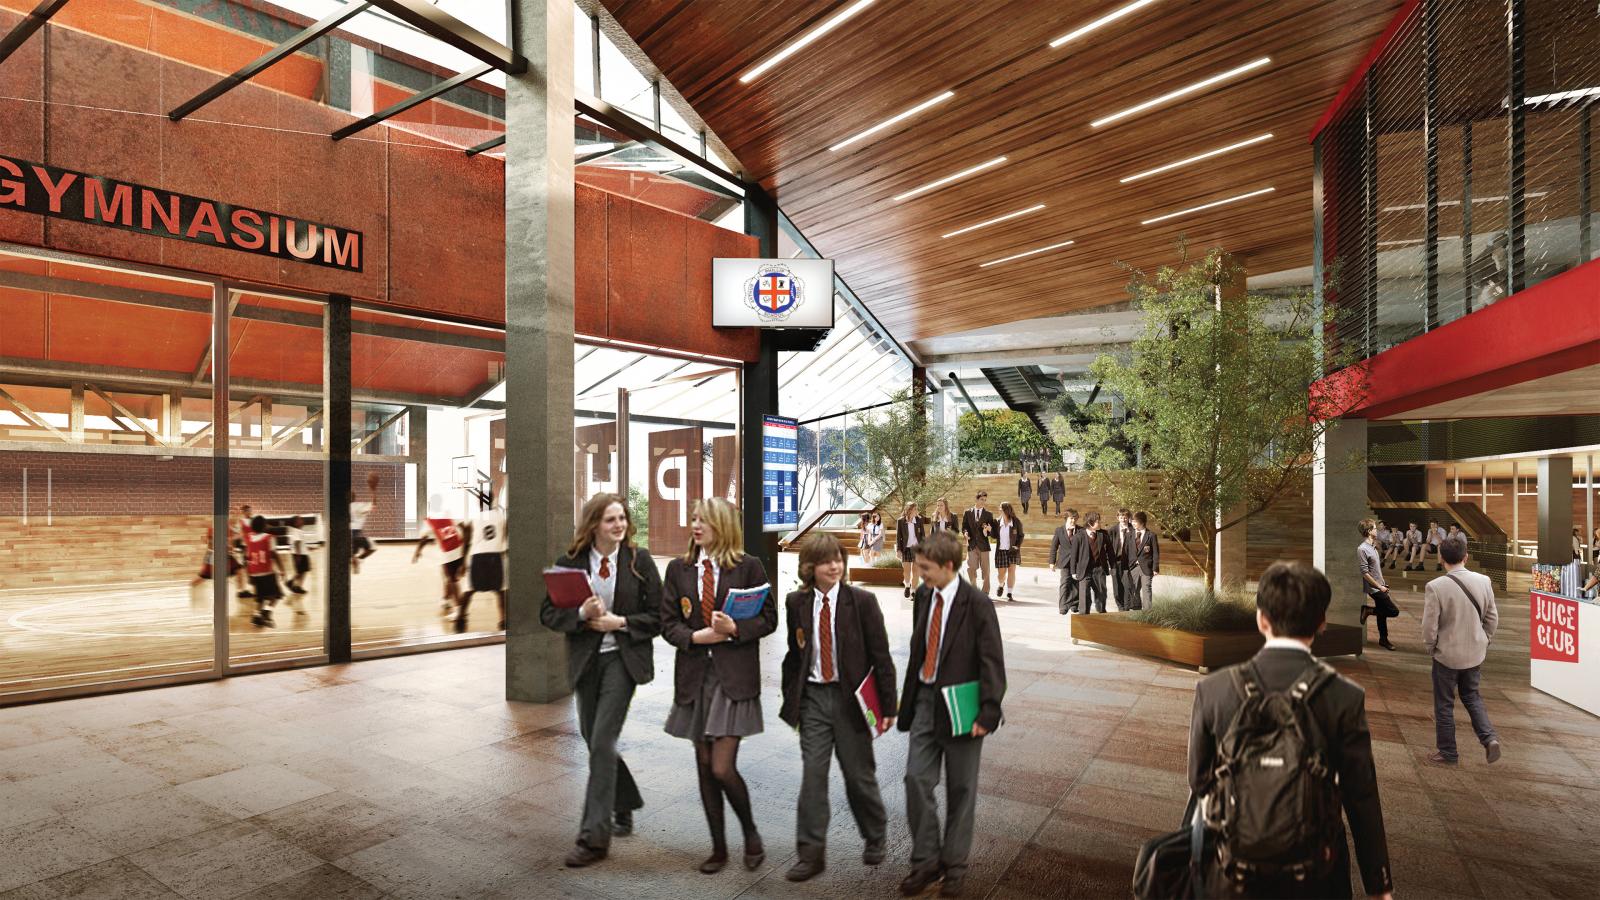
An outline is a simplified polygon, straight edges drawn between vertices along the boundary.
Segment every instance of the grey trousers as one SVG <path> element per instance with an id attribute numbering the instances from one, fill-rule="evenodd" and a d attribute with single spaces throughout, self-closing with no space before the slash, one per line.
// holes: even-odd
<path id="1" fill-rule="evenodd" d="M 973 838 L 978 778 L 983 740 L 979 738 L 955 738 L 938 734 L 938 708 L 943 702 L 935 688 L 923 684 L 917 692 L 914 720 L 910 731 L 906 767 L 907 816 L 913 843 L 911 863 L 914 870 L 940 864 L 950 876 L 960 877 L 966 870 Z M 941 835 L 935 792 L 940 779 L 941 764 L 944 769 L 947 805 L 945 826 Z"/>
<path id="2" fill-rule="evenodd" d="M 618 751 L 618 741 L 636 686 L 617 651 L 599 653 L 579 679 L 574 689 L 581 735 L 589 749 L 589 774 L 578 842 L 592 849 L 601 850 L 610 847 L 613 813 L 641 808 L 643 804 L 637 785 Z"/>
<path id="3" fill-rule="evenodd" d="M 1458 670 L 1449 668 L 1434 660 L 1432 664 L 1432 679 L 1434 694 L 1437 748 L 1441 756 L 1453 761 L 1458 758 L 1454 712 L 1455 697 L 1458 690 L 1462 704 L 1467 711 L 1475 734 L 1480 743 L 1486 745 L 1497 738 L 1497 734 L 1487 715 L 1487 711 L 1479 691 L 1480 667 Z"/>
<path id="4" fill-rule="evenodd" d="M 977 573 L 980 568 L 982 573 L 982 589 L 985 594 L 990 594 L 991 576 L 991 552 L 986 550 L 969 550 L 967 556 L 967 564 L 968 582 L 974 586 L 978 584 Z"/>
<path id="5" fill-rule="evenodd" d="M 1137 567 L 1128 572 L 1129 581 L 1128 599 L 1132 609 L 1151 608 L 1153 602 L 1152 598 L 1154 573 L 1147 574 Z"/>
<path id="6" fill-rule="evenodd" d="M 1058 574 L 1058 608 L 1061 616 L 1077 610 L 1077 597 L 1083 583 L 1077 580 L 1065 569 L 1059 569 Z"/>
<path id="7" fill-rule="evenodd" d="M 872 739 L 866 731 L 859 731 L 848 716 L 857 701 L 838 683 L 804 685 L 800 713 L 800 743 L 803 769 L 797 812 L 796 839 L 799 858 L 819 862 L 823 861 L 831 812 L 829 793 L 830 757 L 837 755 L 849 804 L 864 842 L 871 845 L 886 841 L 886 812 L 876 774 Z"/>

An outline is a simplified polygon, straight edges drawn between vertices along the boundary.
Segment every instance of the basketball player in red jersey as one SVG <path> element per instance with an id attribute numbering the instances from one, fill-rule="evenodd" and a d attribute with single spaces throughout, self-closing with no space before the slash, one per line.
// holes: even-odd
<path id="1" fill-rule="evenodd" d="M 256 515 L 242 531 L 245 546 L 246 568 L 259 609 L 251 621 L 257 626 L 274 627 L 272 608 L 283 595 L 277 576 L 286 573 L 275 547 L 275 536 L 267 531 L 267 524 L 264 516 Z"/>
<path id="2" fill-rule="evenodd" d="M 438 542 L 441 554 L 441 565 L 444 584 L 444 594 L 442 600 L 442 615 L 449 616 L 459 604 L 459 581 L 466 550 L 466 538 L 464 532 L 464 524 L 449 518 L 436 518 L 430 517 L 426 519 L 431 531 L 422 533 L 412 559 L 413 564 L 419 559 L 424 547 L 431 542 Z"/>

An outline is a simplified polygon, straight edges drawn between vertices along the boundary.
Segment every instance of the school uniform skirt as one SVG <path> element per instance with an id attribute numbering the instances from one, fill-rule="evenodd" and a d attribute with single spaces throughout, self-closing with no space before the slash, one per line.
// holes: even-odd
<path id="1" fill-rule="evenodd" d="M 665 732 L 675 737 L 692 740 L 730 736 L 743 737 L 763 732 L 763 717 L 759 696 L 737 701 L 729 699 L 724 693 L 714 666 L 707 664 L 700 693 L 691 703 L 674 705 L 665 724 Z"/>
<path id="2" fill-rule="evenodd" d="M 1020 548 L 1002 549 L 997 548 L 994 552 L 994 566 L 998 568 L 1016 566 L 1020 564 Z"/>

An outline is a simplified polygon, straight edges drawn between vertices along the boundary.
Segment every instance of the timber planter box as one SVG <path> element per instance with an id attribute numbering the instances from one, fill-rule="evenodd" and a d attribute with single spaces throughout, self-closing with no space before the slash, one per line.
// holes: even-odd
<path id="1" fill-rule="evenodd" d="M 1134 621 L 1122 613 L 1071 615 L 1070 631 L 1074 644 L 1083 641 L 1105 645 L 1198 668 L 1201 673 L 1248 660 L 1261 648 L 1265 639 L 1257 632 L 1233 632 L 1199 633 L 1167 628 Z M 1313 644 L 1313 651 L 1318 656 L 1361 654 L 1363 645 L 1363 630 L 1354 626 L 1329 624 L 1325 632 Z"/>
<path id="2" fill-rule="evenodd" d="M 862 564 L 850 566 L 845 576 L 851 583 L 880 586 L 899 586 L 903 584 L 902 577 L 902 569 L 897 565 L 894 569 L 872 567 Z"/>

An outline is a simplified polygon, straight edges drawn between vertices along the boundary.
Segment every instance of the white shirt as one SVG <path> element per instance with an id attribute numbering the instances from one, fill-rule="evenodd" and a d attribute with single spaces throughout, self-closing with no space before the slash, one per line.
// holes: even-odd
<path id="1" fill-rule="evenodd" d="M 596 595 L 603 601 L 605 612 L 610 613 L 614 603 L 617 580 L 617 558 L 620 547 L 607 555 L 601 554 L 597 549 L 591 548 L 590 557 L 591 582 Z M 615 635 L 609 632 L 603 635 L 600 647 L 600 652 L 616 651 L 617 647 Z M 608 577 L 602 578 L 599 573 L 602 559 L 607 560 Z"/>
<path id="2" fill-rule="evenodd" d="M 302 555 L 306 554 L 305 539 L 305 534 L 302 529 L 294 527 L 289 527 L 286 531 L 286 538 L 293 554 Z"/>
<path id="3" fill-rule="evenodd" d="M 903 520 L 906 530 L 906 540 L 905 545 L 908 549 L 918 545 L 916 523 L 914 518 L 908 518 Z M 1575 544 L 1576 546 L 1576 539 L 1574 539 Z"/>
<path id="4" fill-rule="evenodd" d="M 1001 521 L 999 527 L 999 550 L 1010 550 L 1010 521 Z"/>
<path id="5" fill-rule="evenodd" d="M 492 507 L 480 512 L 475 519 L 472 539 L 472 555 L 502 553 L 507 549 L 506 534 L 506 511 L 497 507 Z"/>
<path id="6" fill-rule="evenodd" d="M 693 599 L 697 605 L 700 601 L 701 586 L 705 573 L 705 564 L 710 558 L 703 549 L 697 555 L 694 573 L 696 591 Z M 713 598 L 715 598 L 720 581 L 720 568 L 713 560 L 711 569 L 713 578 L 712 587 Z M 711 626 L 708 621 L 706 627 Z"/>
<path id="7" fill-rule="evenodd" d="M 931 599 L 936 606 L 941 595 L 944 601 L 940 623 L 940 632 L 939 655 L 942 656 L 945 642 L 948 638 L 947 627 L 954 599 L 959 589 L 960 583 L 959 575 L 943 588 L 934 590 L 934 595 Z M 920 677 L 923 670 L 920 666 L 918 672 L 919 681 L 925 684 L 932 684 L 937 680 L 939 661 L 935 660 L 934 678 L 930 680 Z M 920 637 L 926 652 L 928 634 L 926 629 Z"/>
<path id="8" fill-rule="evenodd" d="M 816 648 L 812 655 L 809 680 L 813 682 L 837 682 L 838 678 L 837 627 L 839 584 L 826 594 L 819 589 L 814 589 L 812 633 Z M 824 678 L 821 669 L 820 635 L 822 606 L 825 595 L 829 602 L 829 641 L 834 650 L 834 671 L 831 678 Z"/>
<path id="9" fill-rule="evenodd" d="M 373 503 L 369 501 L 351 501 L 350 506 L 350 527 L 354 530 L 362 530 L 373 507 Z"/>
<path id="10" fill-rule="evenodd" d="M 1311 649 L 1303 642 L 1292 638 L 1278 637 L 1273 637 L 1266 640 L 1263 649 L 1293 649 L 1311 655 Z"/>

